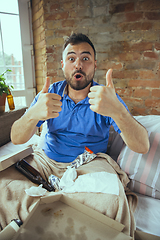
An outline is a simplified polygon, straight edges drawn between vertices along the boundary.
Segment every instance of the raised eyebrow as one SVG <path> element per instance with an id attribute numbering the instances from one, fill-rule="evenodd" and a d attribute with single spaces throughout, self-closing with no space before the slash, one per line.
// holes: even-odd
<path id="1" fill-rule="evenodd" d="M 68 52 L 67 55 L 73 54 L 77 54 L 74 52 Z"/>
<path id="2" fill-rule="evenodd" d="M 88 51 L 85 51 L 80 54 L 82 55 L 83 54 L 87 54 L 91 55 L 92 54 Z M 67 55 L 73 54 L 77 54 L 75 52 L 71 51 L 72 52 L 68 52 Z"/>
<path id="3" fill-rule="evenodd" d="M 83 54 L 87 54 L 91 55 L 92 54 L 88 51 L 85 51 L 80 54 L 82 55 Z"/>

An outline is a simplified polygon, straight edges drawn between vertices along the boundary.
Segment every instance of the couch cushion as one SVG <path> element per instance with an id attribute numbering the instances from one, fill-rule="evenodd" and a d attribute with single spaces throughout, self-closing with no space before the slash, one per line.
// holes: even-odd
<path id="1" fill-rule="evenodd" d="M 132 191 L 160 199 L 160 116 L 157 116 L 152 115 L 148 116 L 140 116 L 135 118 L 140 122 L 140 123 L 144 125 L 149 132 L 149 136 L 150 146 L 149 152 L 146 154 L 142 154 L 136 153 L 131 150 L 126 146 L 124 146 L 119 156 L 117 161 L 120 166 L 128 175 L 131 180 L 128 186 Z"/>

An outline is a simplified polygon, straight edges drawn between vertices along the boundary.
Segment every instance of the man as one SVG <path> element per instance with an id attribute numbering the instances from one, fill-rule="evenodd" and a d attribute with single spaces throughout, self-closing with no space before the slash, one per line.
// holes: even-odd
<path id="1" fill-rule="evenodd" d="M 94 153 L 101 152 L 106 153 L 109 134 L 109 129 L 112 124 L 117 132 L 119 132 L 124 141 L 129 148 L 136 152 L 143 153 L 147 153 L 149 146 L 148 135 L 146 129 L 137 122 L 130 114 L 125 104 L 115 92 L 114 85 L 112 81 L 112 70 L 110 69 L 106 75 L 106 86 L 101 86 L 92 80 L 97 66 L 95 49 L 88 37 L 82 34 L 72 34 L 66 41 L 64 45 L 61 64 L 66 80 L 55 83 L 50 86 L 49 78 L 47 78 L 42 91 L 37 95 L 26 114 L 14 123 L 11 130 L 11 139 L 14 144 L 21 144 L 29 140 L 36 130 L 43 122 L 47 120 L 48 130 L 46 135 L 43 149 L 47 156 L 52 159 L 59 162 L 72 162 L 79 154 L 83 153 L 85 146 L 89 147 Z"/>

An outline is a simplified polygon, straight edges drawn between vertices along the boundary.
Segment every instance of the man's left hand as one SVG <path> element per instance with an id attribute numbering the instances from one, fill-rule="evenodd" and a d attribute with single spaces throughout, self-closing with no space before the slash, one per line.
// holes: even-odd
<path id="1" fill-rule="evenodd" d="M 117 114 L 121 107 L 121 104 L 118 99 L 115 92 L 114 85 L 112 79 L 112 69 L 109 69 L 107 73 L 106 74 L 106 86 L 103 86 L 97 85 L 90 88 L 90 93 L 88 94 L 89 100 L 90 105 L 91 103 L 90 109 L 93 111 L 105 116 L 109 116 L 113 118 Z"/>

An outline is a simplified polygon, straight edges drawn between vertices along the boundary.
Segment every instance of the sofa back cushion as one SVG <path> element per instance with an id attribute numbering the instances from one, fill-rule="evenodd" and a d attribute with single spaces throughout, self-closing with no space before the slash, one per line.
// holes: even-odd
<path id="1" fill-rule="evenodd" d="M 128 175 L 131 181 L 130 182 L 128 186 L 132 191 L 149 196 L 160 199 L 160 116 L 156 115 L 157 116 L 151 115 L 149 116 L 140 116 L 136 117 L 137 120 L 144 126 L 145 126 L 149 133 L 150 148 L 148 153 L 146 154 L 142 154 L 136 153 L 131 150 L 125 145 L 122 149 L 118 157 L 117 163 L 119 164 L 123 171 L 125 171 Z"/>

